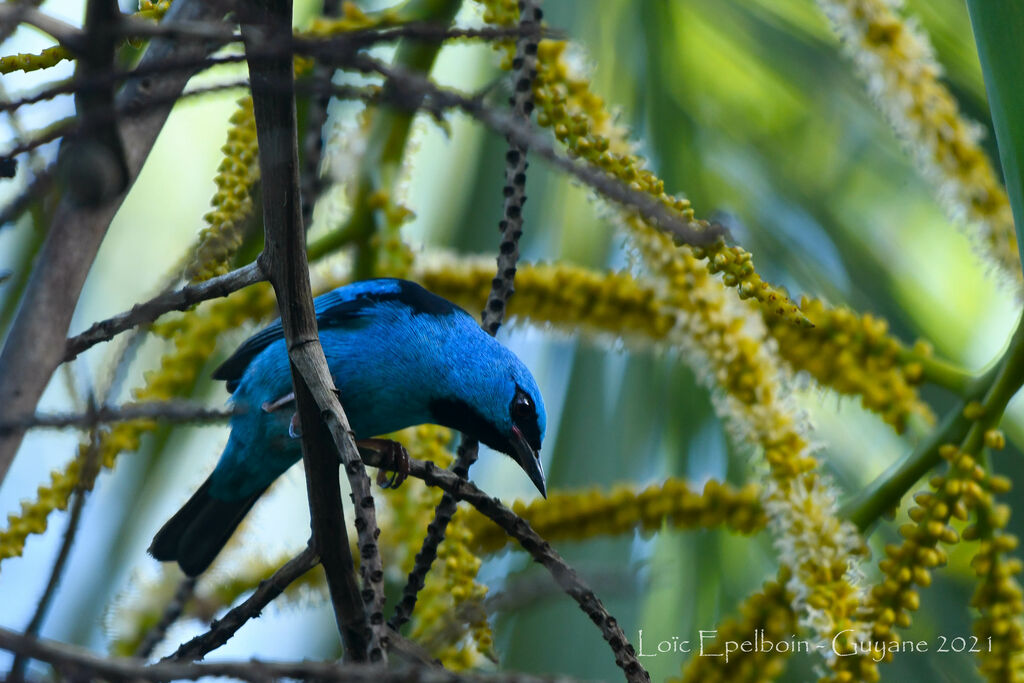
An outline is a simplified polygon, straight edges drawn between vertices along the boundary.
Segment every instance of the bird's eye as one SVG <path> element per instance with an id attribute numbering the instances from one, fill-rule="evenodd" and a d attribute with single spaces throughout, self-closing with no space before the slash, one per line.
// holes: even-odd
<path id="1" fill-rule="evenodd" d="M 520 420 L 524 420 L 535 414 L 535 409 L 532 400 L 526 395 L 522 393 L 518 393 L 511 406 L 513 417 Z"/>

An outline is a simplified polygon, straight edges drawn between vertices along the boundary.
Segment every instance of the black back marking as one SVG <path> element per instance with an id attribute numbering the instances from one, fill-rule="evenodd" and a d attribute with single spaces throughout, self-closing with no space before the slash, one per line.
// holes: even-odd
<path id="1" fill-rule="evenodd" d="M 405 280 L 389 278 L 384 278 L 369 282 L 396 283 L 394 291 L 368 291 L 341 301 L 335 290 L 313 300 L 317 311 L 316 318 L 319 329 L 352 329 L 364 323 L 364 313 L 384 302 L 397 302 L 408 308 L 415 315 L 422 314 L 445 316 L 465 311 L 445 299 L 430 292 L 418 284 Z M 277 320 L 242 343 L 235 352 L 214 371 L 212 377 L 219 380 L 227 380 L 227 390 L 233 394 L 248 366 L 256 356 L 272 343 L 284 337 L 281 321 Z"/>

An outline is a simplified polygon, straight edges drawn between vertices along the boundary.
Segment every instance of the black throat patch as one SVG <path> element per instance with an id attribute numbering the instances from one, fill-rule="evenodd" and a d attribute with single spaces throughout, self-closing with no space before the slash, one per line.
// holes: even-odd
<path id="1" fill-rule="evenodd" d="M 471 406 L 461 399 L 441 398 L 430 401 L 429 407 L 434 419 L 435 423 L 464 433 L 478 440 L 491 448 L 507 454 L 512 454 L 511 445 L 506 436 L 502 435 L 498 429 Z"/>

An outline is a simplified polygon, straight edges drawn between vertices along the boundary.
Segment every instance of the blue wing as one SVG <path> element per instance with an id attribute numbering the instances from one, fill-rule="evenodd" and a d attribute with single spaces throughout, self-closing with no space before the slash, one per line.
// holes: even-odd
<path id="1" fill-rule="evenodd" d="M 334 290 L 313 299 L 318 329 L 352 329 L 362 325 L 377 306 L 385 302 L 392 302 L 406 307 L 414 314 L 449 315 L 462 310 L 450 302 L 429 292 L 416 283 L 398 279 L 376 279 L 357 282 Z M 246 340 L 231 356 L 214 371 L 213 378 L 227 381 L 228 392 L 234 392 L 249 363 L 270 344 L 284 337 L 282 325 L 279 319 Z"/>

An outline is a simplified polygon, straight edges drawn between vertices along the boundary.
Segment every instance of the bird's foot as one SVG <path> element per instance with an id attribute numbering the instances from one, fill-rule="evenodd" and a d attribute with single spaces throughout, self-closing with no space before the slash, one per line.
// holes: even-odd
<path id="1" fill-rule="evenodd" d="M 410 456 L 402 444 L 396 441 L 386 439 L 370 438 L 356 441 L 357 448 L 361 451 L 368 451 L 381 454 L 385 458 L 378 471 L 376 481 L 381 488 L 392 489 L 399 487 L 408 477 L 410 470 Z M 390 474 L 387 470 L 393 470 Z"/>

